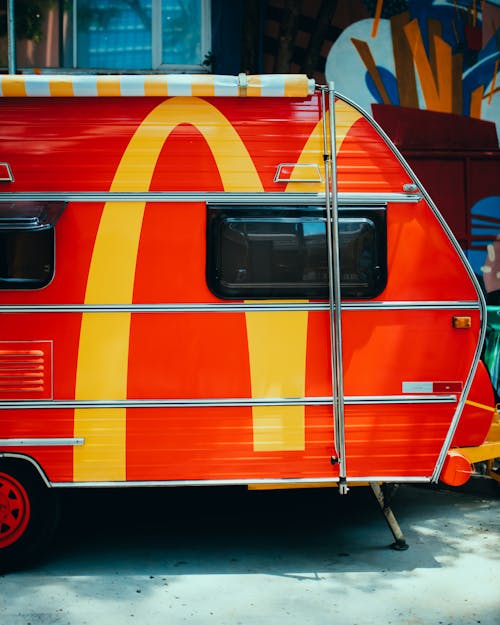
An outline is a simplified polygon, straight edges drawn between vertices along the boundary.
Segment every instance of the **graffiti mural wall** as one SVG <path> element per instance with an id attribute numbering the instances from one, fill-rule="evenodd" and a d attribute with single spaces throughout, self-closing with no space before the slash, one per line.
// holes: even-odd
<path id="1" fill-rule="evenodd" d="M 330 2 L 315 1 L 298 3 L 270 0 L 267 10 L 264 45 L 264 71 L 305 71 L 313 74 L 318 82 L 334 81 L 336 90 L 354 100 L 375 117 L 403 153 L 438 205 L 468 256 L 484 287 L 488 302 L 500 304 L 500 67 L 500 0 L 341 0 Z"/>

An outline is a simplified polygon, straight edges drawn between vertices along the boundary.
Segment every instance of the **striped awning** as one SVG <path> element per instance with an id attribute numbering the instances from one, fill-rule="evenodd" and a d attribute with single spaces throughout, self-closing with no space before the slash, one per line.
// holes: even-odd
<path id="1" fill-rule="evenodd" d="M 197 96 L 208 97 L 212 96 L 275 97 L 306 97 L 314 92 L 315 82 L 304 75 L 249 75 L 241 74 L 237 76 L 211 75 L 188 75 L 182 74 L 164 75 L 78 75 L 24 74 L 26 75 L 0 75 L 0 96 L 7 97 L 71 97 L 162 96 Z"/>

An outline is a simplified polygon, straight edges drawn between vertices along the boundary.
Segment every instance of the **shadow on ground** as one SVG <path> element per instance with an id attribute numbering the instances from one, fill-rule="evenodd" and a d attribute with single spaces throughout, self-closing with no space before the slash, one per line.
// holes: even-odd
<path id="1" fill-rule="evenodd" d="M 388 548 L 393 539 L 369 488 L 354 488 L 343 498 L 334 489 L 247 492 L 244 488 L 205 488 L 85 490 L 63 492 L 63 515 L 57 538 L 46 559 L 38 566 L 50 575 L 135 575 L 148 571 L 152 575 L 254 574 L 259 573 L 296 576 L 336 572 L 410 571 L 419 568 L 438 568 L 440 556 L 453 557 L 458 547 L 460 554 L 476 548 L 467 537 L 481 531 L 481 511 L 498 503 L 497 494 L 489 486 L 485 491 L 459 492 L 429 487 L 402 486 L 392 504 L 410 546 L 407 552 L 396 552 Z"/>

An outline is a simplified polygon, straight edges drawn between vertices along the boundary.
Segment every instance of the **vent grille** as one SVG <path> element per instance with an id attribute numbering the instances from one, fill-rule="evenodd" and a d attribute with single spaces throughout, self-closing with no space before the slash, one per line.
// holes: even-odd
<path id="1" fill-rule="evenodd" d="M 50 399 L 52 395 L 52 343 L 48 341 L 40 341 L 38 342 L 24 342 L 10 343 L 0 342 L 0 399 L 26 399 L 31 398 Z"/>

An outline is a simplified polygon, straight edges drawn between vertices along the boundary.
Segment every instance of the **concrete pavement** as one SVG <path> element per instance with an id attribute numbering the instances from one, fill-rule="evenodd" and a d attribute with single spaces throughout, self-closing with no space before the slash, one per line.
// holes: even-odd
<path id="1" fill-rule="evenodd" d="M 65 512 L 58 540 L 47 558 L 33 569 L 0 577 L 0 625 L 165 625 L 187 623 L 194 625 L 261 625 L 265 624 L 336 625 L 498 625 L 500 621 L 500 500 L 497 486 L 483 479 L 460 491 L 424 487 L 402 486 L 392 506 L 410 544 L 410 550 L 398 553 L 386 547 L 393 540 L 369 489 L 354 489 L 344 498 L 334 490 L 271 492 L 249 492 L 239 489 L 182 489 L 110 491 L 86 491 L 64 495 Z"/>

